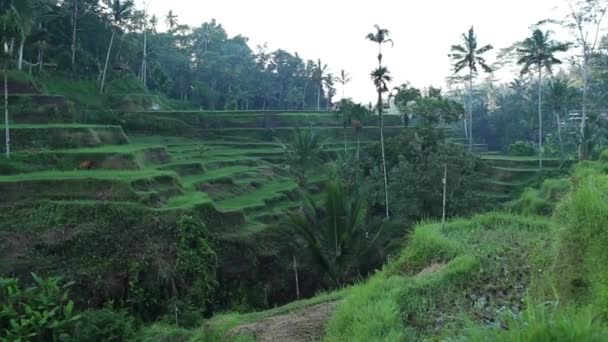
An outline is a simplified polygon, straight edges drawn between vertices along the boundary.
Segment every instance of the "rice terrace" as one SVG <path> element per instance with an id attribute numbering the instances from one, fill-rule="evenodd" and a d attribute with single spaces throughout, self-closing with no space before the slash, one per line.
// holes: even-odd
<path id="1" fill-rule="evenodd" d="M 608 340 L 608 131 L 608 37 L 604 20 L 607 0 L 544 0 L 529 4 L 467 0 L 377 4 L 365 2 L 349 4 L 349 15 L 335 16 L 344 5 L 314 1 L 295 11 L 274 0 L 199 3 L 189 0 L 0 0 L 2 111 L 0 161 L 0 341 L 604 341 Z M 414 8 L 418 18 L 404 19 L 399 5 Z M 445 26 L 431 28 L 429 17 Z"/>

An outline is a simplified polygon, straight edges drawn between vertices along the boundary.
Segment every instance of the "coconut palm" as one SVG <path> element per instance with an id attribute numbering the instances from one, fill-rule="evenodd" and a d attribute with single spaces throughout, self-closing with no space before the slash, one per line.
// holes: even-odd
<path id="1" fill-rule="evenodd" d="M 550 74 L 552 74 L 552 67 L 556 64 L 561 64 L 561 61 L 555 57 L 555 53 L 568 51 L 568 44 L 562 43 L 555 41 L 550 38 L 550 32 L 544 32 L 539 29 L 534 29 L 532 36 L 525 39 L 517 50 L 520 55 L 517 65 L 523 65 L 521 72 L 522 75 L 531 72 L 531 67 L 535 68 L 538 75 L 538 112 L 539 134 L 539 168 L 542 169 L 543 140 L 542 113 L 542 84 L 543 68 Z"/>
<path id="2" fill-rule="evenodd" d="M 120 29 L 120 25 L 127 19 L 131 16 L 131 12 L 134 6 L 133 0 L 104 0 L 104 2 L 110 11 L 110 15 L 112 24 L 112 32 L 107 53 L 103 71 L 102 76 L 100 87 L 100 92 L 103 93 L 104 89 L 107 71 L 108 66 L 112 48 L 116 33 Z"/>
<path id="3" fill-rule="evenodd" d="M 388 83 L 392 81 L 392 77 L 389 70 L 385 67 L 379 67 L 371 73 L 371 77 L 378 94 L 377 109 L 378 110 L 381 140 L 381 147 L 384 181 L 385 199 L 386 215 L 387 221 L 389 218 L 389 209 L 388 186 L 387 172 L 386 163 L 384 141 L 383 109 L 382 94 L 389 91 Z"/>
<path id="4" fill-rule="evenodd" d="M 316 207 L 315 201 L 306 195 L 302 209 L 298 214 L 288 213 L 288 223 L 303 240 L 317 263 L 326 274 L 338 287 L 342 286 L 354 269 L 378 243 L 381 230 L 377 230 L 371 235 L 367 228 L 366 221 L 368 206 L 366 199 L 360 191 L 346 186 L 338 179 L 335 178 L 329 181 L 325 189 L 325 197 L 322 208 Z"/>
<path id="5" fill-rule="evenodd" d="M 468 69 L 469 95 L 469 152 L 472 152 L 473 136 L 472 128 L 473 126 L 472 118 L 473 112 L 472 104 L 473 80 L 478 74 L 478 65 L 484 71 L 488 73 L 492 73 L 492 68 L 488 65 L 482 55 L 487 52 L 493 49 L 492 45 L 487 45 L 480 47 L 478 47 L 477 37 L 472 26 L 467 33 L 462 34 L 462 45 L 452 45 L 449 57 L 453 60 L 454 74 L 456 74 L 466 68 Z"/>

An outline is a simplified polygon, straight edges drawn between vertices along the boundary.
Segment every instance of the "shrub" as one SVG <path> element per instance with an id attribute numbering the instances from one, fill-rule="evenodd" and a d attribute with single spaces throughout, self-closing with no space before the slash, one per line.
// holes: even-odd
<path id="1" fill-rule="evenodd" d="M 509 155 L 516 156 L 533 156 L 536 152 L 534 147 L 532 143 L 523 141 L 516 141 L 516 142 L 512 144 L 508 147 L 508 151 Z"/>
<path id="2" fill-rule="evenodd" d="M 76 339 L 79 341 L 124 341 L 134 333 L 134 319 L 124 312 L 120 311 L 113 311 L 109 309 L 90 309 L 82 313 L 76 329 Z"/>
<path id="3" fill-rule="evenodd" d="M 74 283 L 63 283 L 60 278 L 52 278 L 44 279 L 32 273 L 35 285 L 25 288 L 20 285 L 17 279 L 9 278 L 0 278 L 0 341 L 53 341 L 66 340 L 73 336 L 74 324 L 81 318 L 74 312 L 74 304 L 68 297 L 68 288 Z"/>
<path id="4" fill-rule="evenodd" d="M 608 272 L 605 266 L 608 262 L 608 252 L 605 248 L 608 244 L 608 184 L 608 176 L 602 175 L 590 175 L 578 181 L 574 190 L 560 204 L 556 212 L 556 219 L 564 225 L 564 229 L 560 232 L 558 256 L 555 264 L 558 287 L 563 298 L 580 303 L 587 303 L 595 306 L 602 310 L 604 315 L 608 317 Z"/>
<path id="5" fill-rule="evenodd" d="M 519 198 L 507 204 L 508 207 L 522 214 L 550 215 L 561 198 L 567 194 L 570 188 L 570 183 L 568 179 L 564 178 L 558 179 L 548 179 L 544 180 L 539 190 L 532 188 L 526 188 Z"/>

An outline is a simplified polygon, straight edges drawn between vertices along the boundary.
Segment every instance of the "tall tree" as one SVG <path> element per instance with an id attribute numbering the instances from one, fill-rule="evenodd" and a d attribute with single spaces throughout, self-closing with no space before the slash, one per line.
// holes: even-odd
<path id="1" fill-rule="evenodd" d="M 4 105 L 5 144 L 5 155 L 8 160 L 10 157 L 10 128 L 8 106 L 8 65 L 10 57 L 12 53 L 10 41 L 17 37 L 19 33 L 18 22 L 18 16 L 14 7 L 12 7 L 5 11 L 0 17 L 0 28 L 2 33 L 1 40 L 0 62 L 3 64 L 3 83 Z"/>
<path id="2" fill-rule="evenodd" d="M 573 103 L 575 96 L 575 90 L 568 84 L 568 80 L 561 78 L 557 78 L 551 82 L 549 90 L 549 98 L 554 117 L 555 117 L 558 136 L 558 140 L 560 149 L 560 155 L 563 160 L 565 156 L 564 145 L 561 127 L 562 125 L 562 117 L 567 117 L 569 105 Z"/>
<path id="3" fill-rule="evenodd" d="M 120 26 L 124 23 L 124 21 L 130 17 L 134 4 L 132 0 L 104 0 L 105 4 L 109 7 L 111 23 L 112 27 L 112 32 L 106 57 L 100 86 L 100 92 L 103 93 L 104 89 L 107 71 L 111 53 L 116 33 L 116 32 L 120 30 Z"/>
<path id="4" fill-rule="evenodd" d="M 383 115 L 382 117 L 383 107 L 382 94 L 389 91 L 388 83 L 392 81 L 392 77 L 389 70 L 385 67 L 380 67 L 371 72 L 371 77 L 378 94 L 377 107 L 380 122 L 381 148 L 384 179 L 384 184 L 386 217 L 387 221 L 390 218 L 389 213 L 388 182 L 385 151 L 384 144 Z"/>
<path id="5" fill-rule="evenodd" d="M 167 14 L 165 20 L 165 22 L 168 26 L 170 30 L 172 30 L 179 25 L 178 18 L 178 17 L 176 14 L 175 15 L 171 9 Z"/>
<path id="6" fill-rule="evenodd" d="M 346 84 L 348 84 L 352 79 L 351 80 L 351 75 L 343 69 L 342 69 L 339 76 L 336 79 L 336 81 L 342 85 L 342 90 L 341 88 L 342 93 L 341 95 L 341 99 L 345 99 L 345 90 Z"/>
<path id="7" fill-rule="evenodd" d="M 388 92 L 388 87 L 387 83 L 391 81 L 392 78 L 388 69 L 382 66 L 382 45 L 390 42 L 392 47 L 393 42 L 390 38 L 389 40 L 390 30 L 382 28 L 378 25 L 373 26 L 376 31 L 368 34 L 365 38 L 368 40 L 378 44 L 378 68 L 371 73 L 372 80 L 378 93 L 378 101 L 377 106 L 379 119 L 381 146 L 385 192 L 386 219 L 390 219 L 389 212 L 388 185 L 384 143 L 384 132 L 382 96 L 383 93 Z"/>
<path id="8" fill-rule="evenodd" d="M 323 81 L 328 67 L 327 64 L 323 64 L 321 60 L 319 58 L 318 60 L 315 68 L 314 75 L 314 82 L 316 83 L 317 87 L 317 111 L 320 111 L 320 107 L 322 91 L 323 87 Z"/>
<path id="9" fill-rule="evenodd" d="M 580 137 L 579 152 L 579 159 L 584 159 L 588 158 L 590 152 L 584 147 L 589 145 L 585 141 L 590 138 L 586 133 L 591 130 L 586 128 L 588 117 L 588 98 L 591 61 L 596 51 L 601 39 L 602 30 L 601 30 L 606 13 L 608 9 L 608 0 L 566 0 L 569 11 L 564 25 L 573 31 L 576 38 L 576 45 L 580 47 L 582 54 L 581 68 L 583 85 L 581 107 L 581 120 L 579 136 Z"/>
<path id="10" fill-rule="evenodd" d="M 482 67 L 482 70 L 488 73 L 492 73 L 492 68 L 488 65 L 482 55 L 487 52 L 493 49 L 492 45 L 486 45 L 478 48 L 477 36 L 472 25 L 468 32 L 462 34 L 462 44 L 458 45 L 452 45 L 450 54 L 449 55 L 453 62 L 454 74 L 458 73 L 462 70 L 466 68 L 468 69 L 469 97 L 469 132 L 469 152 L 472 152 L 473 140 L 473 134 L 472 130 L 473 126 L 473 80 L 478 74 L 478 66 Z"/>
<path id="11" fill-rule="evenodd" d="M 550 38 L 550 32 L 544 32 L 539 29 L 535 29 L 530 37 L 526 38 L 520 45 L 518 49 L 520 56 L 517 62 L 518 65 L 523 65 L 521 72 L 522 75 L 531 72 L 531 67 L 535 67 L 538 74 L 538 126 L 539 132 L 538 137 L 539 149 L 538 153 L 539 161 L 539 169 L 542 170 L 543 162 L 543 138 L 542 115 L 542 85 L 543 67 L 550 75 L 554 64 L 561 64 L 561 60 L 556 59 L 555 54 L 559 52 L 565 52 L 568 48 L 568 44 L 557 42 Z"/>
<path id="12" fill-rule="evenodd" d="M 342 85 L 341 105 L 339 106 L 341 107 L 345 104 L 345 88 L 346 84 L 350 82 L 351 80 L 350 74 L 343 69 L 342 69 L 339 76 L 335 80 Z M 347 116 L 345 111 L 341 108 L 339 109 L 338 115 L 342 116 L 343 122 L 344 149 L 345 157 L 347 153 L 347 132 L 346 134 L 347 127 L 351 119 Z"/>

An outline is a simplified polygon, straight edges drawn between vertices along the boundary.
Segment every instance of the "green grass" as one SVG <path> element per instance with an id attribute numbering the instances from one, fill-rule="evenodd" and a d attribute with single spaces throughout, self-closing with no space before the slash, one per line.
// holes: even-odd
<path id="1" fill-rule="evenodd" d="M 369 281 L 352 289 L 338 308 L 328 325 L 326 341 L 375 341 L 440 340 L 457 336 L 463 332 L 469 321 L 476 326 L 485 327 L 485 320 L 504 322 L 502 310 L 506 309 L 516 313 L 523 311 L 522 302 L 528 294 L 543 299 L 547 291 L 546 276 L 552 260 L 551 247 L 554 243 L 556 229 L 552 223 L 545 219 L 520 216 L 503 213 L 488 213 L 468 219 L 457 219 L 449 222 L 444 231 L 438 223 L 423 223 L 416 228 L 400 258 L 389 264 Z"/>
<path id="2" fill-rule="evenodd" d="M 482 159 L 490 161 L 494 160 L 505 161 L 534 161 L 538 162 L 538 157 L 534 156 L 519 156 L 497 155 L 490 155 L 486 154 L 481 156 Z M 542 161 L 559 161 L 559 158 L 549 158 L 545 157 Z"/>
<path id="3" fill-rule="evenodd" d="M 177 177 L 176 173 L 149 169 L 147 170 L 126 171 L 114 170 L 88 170 L 66 171 L 46 171 L 22 174 L 0 176 L 0 182 L 16 182 L 21 181 L 44 180 L 80 179 L 84 179 L 88 178 L 125 181 L 129 181 L 146 178 L 151 178 L 161 176 L 168 176 Z"/>
<path id="4" fill-rule="evenodd" d="M 101 125 L 79 124 L 71 124 L 65 123 L 67 124 L 20 124 L 10 125 L 10 129 L 48 129 L 69 128 L 115 128 L 121 126 L 111 125 Z M 4 129 L 5 127 L 4 123 L 0 124 L 0 128 Z"/>
<path id="5" fill-rule="evenodd" d="M 183 177 L 183 181 L 185 186 L 189 187 L 202 183 L 223 179 L 234 179 L 237 175 L 247 173 L 254 173 L 258 172 L 259 168 L 255 167 L 243 166 L 228 166 L 230 167 L 221 168 L 210 170 L 201 175 L 195 175 Z"/>
<path id="6" fill-rule="evenodd" d="M 281 194 L 297 189 L 296 183 L 292 180 L 283 180 L 265 184 L 261 188 L 244 195 L 235 197 L 222 201 L 218 202 L 218 206 L 222 209 L 227 210 L 237 210 L 261 208 L 267 205 L 267 201 L 284 195 Z"/>
<path id="7" fill-rule="evenodd" d="M 197 191 L 187 191 L 184 195 L 178 196 L 173 197 L 168 200 L 164 207 L 167 208 L 189 208 L 199 204 L 208 203 L 213 202 L 205 193 Z"/>

